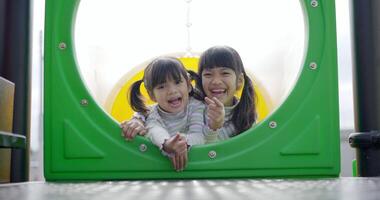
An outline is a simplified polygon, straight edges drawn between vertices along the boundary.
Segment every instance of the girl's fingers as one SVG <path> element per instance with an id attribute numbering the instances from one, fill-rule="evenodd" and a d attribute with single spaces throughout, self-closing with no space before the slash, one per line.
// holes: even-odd
<path id="1" fill-rule="evenodd" d="M 181 147 L 181 150 L 185 149 L 186 151 L 187 147 L 187 141 L 186 140 L 182 140 L 179 142 L 179 146 Z"/>
<path id="2" fill-rule="evenodd" d="M 143 128 L 145 129 L 142 129 L 139 133 L 139 135 L 143 136 L 146 135 L 147 131 L 147 129 Z"/>
<path id="3" fill-rule="evenodd" d="M 209 105 L 208 105 L 207 109 L 210 110 L 216 111 L 222 113 L 224 112 L 224 108 L 222 104 L 222 106 L 215 104 L 211 104 Z"/>
<path id="4" fill-rule="evenodd" d="M 124 137 L 125 137 L 124 129 L 124 125 L 122 122 L 121 124 L 119 124 L 120 129 L 121 127 L 121 136 Z"/>
<path id="5" fill-rule="evenodd" d="M 133 139 L 132 133 L 133 135 L 133 130 L 134 128 L 129 125 L 128 124 L 126 132 L 126 136 L 129 140 Z"/>
<path id="6" fill-rule="evenodd" d="M 211 113 L 215 114 L 213 113 L 218 113 L 218 115 L 219 115 L 223 114 L 219 107 L 216 107 L 215 103 L 214 105 L 208 107 L 207 112 L 207 114 Z"/>
<path id="7" fill-rule="evenodd" d="M 120 126 L 123 132 L 125 132 L 127 128 L 125 124 L 121 124 Z"/>
<path id="8" fill-rule="evenodd" d="M 172 163 L 173 168 L 176 170 L 177 166 L 176 168 L 176 157 L 174 156 L 170 158 L 170 159 Z"/>
<path id="9" fill-rule="evenodd" d="M 132 131 L 131 126 L 132 125 L 128 122 L 129 123 L 124 124 L 123 131 L 124 131 L 127 138 L 129 138 Z"/>
<path id="10" fill-rule="evenodd" d="M 133 139 L 136 135 L 140 135 L 143 136 L 147 133 L 147 129 L 143 126 L 139 125 L 141 124 L 136 124 L 136 127 L 133 128 L 132 133 Z"/>
<path id="11" fill-rule="evenodd" d="M 128 140 L 132 140 L 141 130 L 145 129 L 142 125 L 137 123 L 131 122 L 132 123 L 128 123 L 124 125 L 123 130 L 125 136 Z"/>
<path id="12" fill-rule="evenodd" d="M 211 111 L 218 113 L 220 115 L 224 115 L 224 107 L 216 106 L 218 105 L 215 104 L 208 106 L 207 112 L 208 110 L 208 112 Z"/>
<path id="13" fill-rule="evenodd" d="M 184 166 L 184 158 L 182 154 L 179 155 L 179 160 L 178 171 L 182 171 Z"/>
<path id="14" fill-rule="evenodd" d="M 186 141 L 186 136 L 182 135 L 180 135 L 180 140 L 182 141 Z"/>
<path id="15" fill-rule="evenodd" d="M 176 154 L 175 153 L 176 163 L 176 168 L 175 166 L 176 171 L 179 171 L 180 169 L 180 163 L 181 163 L 180 159 L 180 155 Z"/>
<path id="16" fill-rule="evenodd" d="M 130 138 L 133 138 L 139 133 L 141 128 L 139 127 L 137 127 L 133 129 L 130 136 L 132 137 Z"/>
<path id="17" fill-rule="evenodd" d="M 176 152 L 178 148 L 178 141 L 180 140 L 180 136 L 181 135 L 177 134 L 168 139 L 165 143 L 167 147 L 167 148 L 172 149 L 170 150 Z"/>
<path id="18" fill-rule="evenodd" d="M 207 105 L 211 104 L 215 104 L 215 102 L 211 99 L 207 97 L 205 97 L 205 101 Z"/>
<path id="19" fill-rule="evenodd" d="M 208 110 L 207 113 L 207 115 L 221 115 L 219 114 L 221 113 L 216 110 Z"/>
<path id="20" fill-rule="evenodd" d="M 207 106 L 208 111 L 209 110 L 213 110 L 218 109 L 217 105 L 214 103 L 210 104 Z"/>
<path id="21" fill-rule="evenodd" d="M 128 140 L 129 138 L 130 131 L 129 133 L 128 128 L 129 127 L 125 127 L 123 130 L 124 136 L 124 138 Z"/>
<path id="22" fill-rule="evenodd" d="M 172 136 L 169 141 L 170 145 L 173 146 L 174 150 L 176 148 L 177 144 L 180 139 L 180 135 L 179 134 L 175 134 L 177 135 Z"/>
<path id="23" fill-rule="evenodd" d="M 207 116 L 210 120 L 221 120 L 221 118 L 222 118 L 220 113 L 216 112 L 209 112 L 208 111 Z"/>
<path id="24" fill-rule="evenodd" d="M 186 141 L 180 141 L 178 142 L 173 145 L 173 149 L 175 152 L 176 153 L 180 153 L 187 149 L 187 145 Z"/>
<path id="25" fill-rule="evenodd" d="M 174 136 L 173 141 L 179 141 L 181 137 L 182 136 L 178 133 Z"/>
<path id="26" fill-rule="evenodd" d="M 129 135 L 130 140 L 131 139 L 133 139 L 137 133 L 136 130 L 138 128 L 131 127 Z"/>
<path id="27" fill-rule="evenodd" d="M 213 97 L 213 100 L 215 104 L 219 107 L 223 107 L 224 109 L 224 104 L 215 97 Z"/>
<path id="28" fill-rule="evenodd" d="M 179 167 L 178 165 L 180 171 L 183 171 L 185 168 L 187 164 L 188 158 L 187 151 L 186 149 L 181 153 L 179 155 L 179 162 L 180 160 Z"/>
<path id="29" fill-rule="evenodd" d="M 139 131 L 142 131 L 144 135 L 146 132 L 144 125 L 138 120 L 137 119 L 133 119 L 129 121 L 125 121 L 120 124 L 120 126 L 122 130 L 122 136 L 126 138 L 127 139 L 133 139 L 138 133 L 139 135 Z"/>
<path id="30" fill-rule="evenodd" d="M 178 171 L 182 171 L 185 167 L 187 163 L 188 158 L 187 153 L 187 145 L 186 138 L 180 135 L 180 134 L 176 134 L 178 135 L 173 136 L 173 144 L 174 144 L 173 148 L 175 151 L 175 153 L 172 159 L 172 163 L 175 170 Z"/>
<path id="31" fill-rule="evenodd" d="M 184 149 L 180 149 L 178 152 L 178 154 L 183 155 L 183 154 L 187 154 L 187 148 L 182 148 Z"/>

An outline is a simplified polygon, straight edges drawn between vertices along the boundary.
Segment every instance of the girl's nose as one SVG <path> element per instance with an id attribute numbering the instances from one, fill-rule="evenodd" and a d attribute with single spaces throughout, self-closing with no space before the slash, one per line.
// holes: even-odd
<path id="1" fill-rule="evenodd" d="M 175 86 L 170 85 L 168 88 L 168 93 L 171 94 L 176 92 L 177 91 Z"/>
<path id="2" fill-rule="evenodd" d="M 214 76 L 211 81 L 211 84 L 215 84 L 216 85 L 222 83 L 221 78 L 216 76 Z"/>

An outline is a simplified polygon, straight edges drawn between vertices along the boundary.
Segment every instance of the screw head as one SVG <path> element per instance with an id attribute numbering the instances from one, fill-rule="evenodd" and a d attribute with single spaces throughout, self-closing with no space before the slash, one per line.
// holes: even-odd
<path id="1" fill-rule="evenodd" d="M 209 158 L 213 159 L 216 158 L 217 154 L 216 151 L 212 150 L 208 152 L 208 154 Z"/>
<path id="2" fill-rule="evenodd" d="M 273 129 L 277 127 L 277 122 L 273 121 L 272 121 L 270 122 L 269 123 L 269 127 Z"/>
<path id="3" fill-rule="evenodd" d="M 82 99 L 80 102 L 81 105 L 84 106 L 88 106 L 88 104 L 89 104 L 87 99 Z"/>
<path id="4" fill-rule="evenodd" d="M 66 43 L 62 42 L 59 44 L 59 49 L 63 50 L 66 49 L 67 46 Z"/>
<path id="5" fill-rule="evenodd" d="M 143 152 L 147 151 L 147 146 L 144 144 L 140 144 L 139 149 L 142 153 Z"/>
<path id="6" fill-rule="evenodd" d="M 311 6 L 315 8 L 316 6 L 317 8 L 319 4 L 317 0 L 312 0 L 311 2 Z"/>
<path id="7" fill-rule="evenodd" d="M 313 62 L 312 61 L 309 65 L 310 69 L 314 70 L 317 69 L 318 66 L 317 63 Z"/>

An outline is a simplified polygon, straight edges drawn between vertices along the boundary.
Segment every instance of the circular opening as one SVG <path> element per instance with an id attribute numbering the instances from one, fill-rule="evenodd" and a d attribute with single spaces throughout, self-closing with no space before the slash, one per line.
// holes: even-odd
<path id="1" fill-rule="evenodd" d="M 163 55 L 174 55 L 180 58 L 185 62 L 194 63 L 201 52 L 214 45 L 228 45 L 237 50 L 241 56 L 246 70 L 253 79 L 265 102 L 265 111 L 261 118 L 276 109 L 286 98 L 294 86 L 303 63 L 306 33 L 301 1 L 223 0 L 204 0 L 200 1 L 182 0 L 142 0 L 136 1 L 114 0 L 81 0 L 76 16 L 75 33 L 75 41 L 76 55 L 82 78 L 93 97 L 101 107 L 118 121 L 129 118 L 130 114 L 119 116 L 113 112 L 117 97 L 124 93 L 123 88 L 137 76 L 152 58 Z M 120 113 L 133 112 L 129 110 L 120 109 Z"/>

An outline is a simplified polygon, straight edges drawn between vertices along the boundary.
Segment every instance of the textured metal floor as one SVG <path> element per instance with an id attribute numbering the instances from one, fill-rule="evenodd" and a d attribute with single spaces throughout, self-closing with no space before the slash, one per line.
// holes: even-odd
<path id="1" fill-rule="evenodd" d="M 277 200 L 277 199 L 288 200 L 380 200 L 380 178 L 337 178 L 335 179 L 295 180 L 283 179 L 260 179 L 224 180 L 198 180 L 176 181 L 131 181 L 109 182 L 71 183 L 57 183 L 33 182 L 17 184 L 6 184 L 0 185 L 0 200 L 106 200 L 148 199 L 150 200 L 185 199 L 207 200 L 234 199 Z"/>

